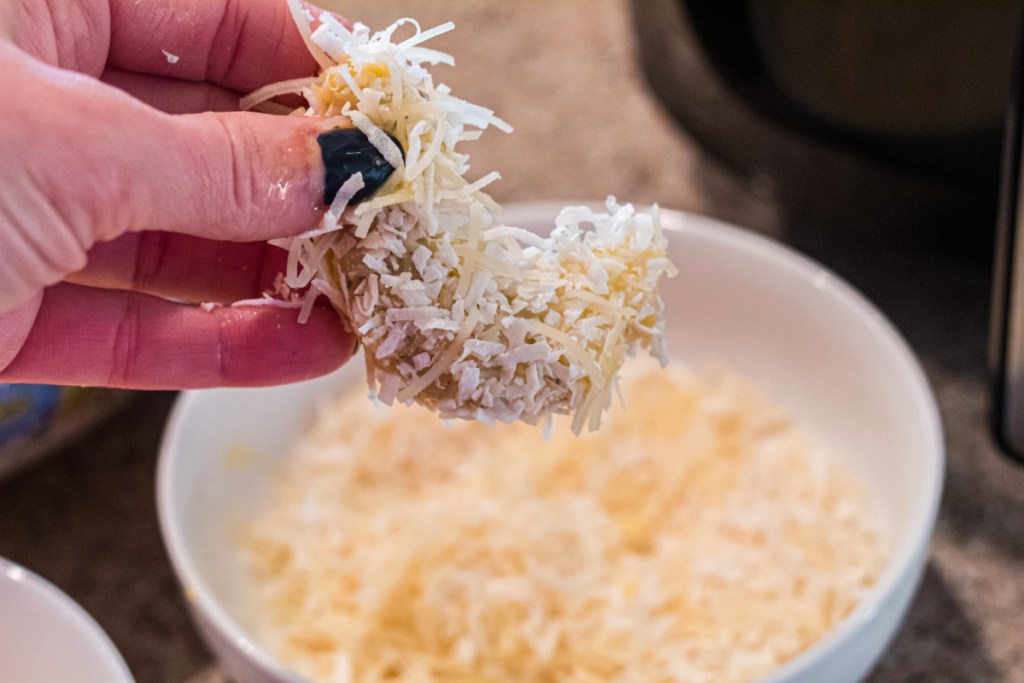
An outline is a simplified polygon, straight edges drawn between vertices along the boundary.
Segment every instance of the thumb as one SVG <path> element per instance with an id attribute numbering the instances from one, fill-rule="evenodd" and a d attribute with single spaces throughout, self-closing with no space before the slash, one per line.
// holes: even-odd
<path id="1" fill-rule="evenodd" d="M 109 239 L 127 231 L 158 230 L 189 233 L 207 237 L 247 240 L 284 236 L 311 228 L 323 208 L 324 167 L 316 141 L 322 125 L 318 119 L 235 112 L 171 115 L 159 111 L 106 84 L 80 74 L 45 65 L 23 54 L 14 56 L 0 52 L 0 83 L 15 96 L 0 104 L 0 116 L 11 124 L 0 138 L 0 157 L 12 160 L 31 193 L 41 205 L 36 211 L 52 213 L 69 224 L 79 240 Z"/>
<path id="2" fill-rule="evenodd" d="M 316 119 L 249 113 L 209 113 L 173 116 L 154 112 L 133 122 L 139 139 L 147 143 L 122 150 L 122 167 L 139 174 L 132 180 L 127 199 L 132 206 L 121 231 L 158 230 L 185 233 L 216 239 L 251 241 L 296 234 L 312 227 L 325 207 L 323 201 L 325 172 L 316 138 L 324 130 Z"/>
<path id="3" fill-rule="evenodd" d="M 226 240 L 251 241 L 297 234 L 313 227 L 324 209 L 325 168 L 317 138 L 323 131 L 320 120 L 303 117 L 282 117 L 251 113 L 209 113 L 174 116 L 157 111 L 113 87 L 85 76 L 44 64 L 0 42 L 0 87 L 9 95 L 0 100 L 0 159 L 4 159 L 0 187 L 0 310 L 9 309 L 42 288 L 83 267 L 89 246 L 130 231 L 161 230 Z"/>
<path id="4" fill-rule="evenodd" d="M 187 233 L 209 238 L 252 241 L 295 234 L 313 227 L 323 209 L 324 167 L 316 140 L 322 126 L 318 119 L 238 112 L 173 115 L 160 112 L 101 82 L 82 82 L 75 98 L 77 110 L 50 123 L 48 140 L 74 140 L 73 156 L 58 144 L 45 145 L 40 156 L 61 156 L 40 168 L 45 195 L 64 216 L 78 216 L 88 224 L 75 227 L 83 237 L 107 240 L 126 232 L 153 230 Z"/>

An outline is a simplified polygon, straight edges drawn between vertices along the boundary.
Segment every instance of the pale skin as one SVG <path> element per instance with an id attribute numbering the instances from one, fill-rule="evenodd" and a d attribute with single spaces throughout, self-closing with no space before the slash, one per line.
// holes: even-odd
<path id="1" fill-rule="evenodd" d="M 6 0 L 0 8 L 0 381 L 152 388 L 268 385 L 299 380 L 332 371 L 350 357 L 354 342 L 332 310 L 317 308 L 306 325 L 298 325 L 296 310 L 265 306 L 230 306 L 232 302 L 260 296 L 282 267 L 284 252 L 262 242 L 314 228 L 322 211 L 323 170 L 314 138 L 320 130 L 315 120 L 237 112 L 238 96 L 268 83 L 316 73 L 317 65 L 308 54 L 282 0 Z M 195 305 L 197 301 L 225 304 L 208 311 Z"/>

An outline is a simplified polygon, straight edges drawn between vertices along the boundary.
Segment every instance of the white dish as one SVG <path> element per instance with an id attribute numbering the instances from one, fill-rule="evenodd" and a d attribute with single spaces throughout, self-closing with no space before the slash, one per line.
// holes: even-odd
<path id="1" fill-rule="evenodd" d="M 872 305 L 832 273 L 780 244 L 709 219 L 666 210 L 662 218 L 670 233 L 670 254 L 681 274 L 663 286 L 668 322 L 667 343 L 672 357 L 696 365 L 718 361 L 761 386 L 836 450 L 849 468 L 865 479 L 891 536 L 890 563 L 861 605 L 811 649 L 764 679 L 763 683 L 854 683 L 867 675 L 892 638 L 918 585 L 935 519 L 943 480 L 944 456 L 940 421 L 934 398 L 919 365 L 901 337 Z M 241 530 L 270 490 L 273 466 L 307 424 L 312 405 L 364 380 L 358 361 L 327 377 L 285 387 L 251 390 L 226 389 L 184 393 L 174 409 L 163 440 L 158 479 L 159 518 L 171 559 L 188 595 L 198 624 L 227 669 L 241 683 L 294 683 L 305 680 L 281 667 L 253 638 L 259 622 L 254 595 L 238 550 Z M 545 231 L 560 204 L 536 203 L 506 207 L 506 222 Z M 240 465 L 239 449 L 248 454 Z"/>
<path id="2" fill-rule="evenodd" d="M 0 681 L 35 683 L 131 683 L 133 679 L 124 661 L 110 640 L 90 616 L 76 603 L 50 583 L 16 564 L 0 558 Z"/>

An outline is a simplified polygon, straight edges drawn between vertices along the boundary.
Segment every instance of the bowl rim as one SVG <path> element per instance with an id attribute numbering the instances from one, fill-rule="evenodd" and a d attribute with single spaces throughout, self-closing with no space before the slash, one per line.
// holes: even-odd
<path id="1" fill-rule="evenodd" d="M 896 548 L 877 581 L 868 589 L 856 607 L 812 646 L 756 682 L 781 683 L 808 670 L 861 629 L 866 627 L 907 578 L 913 595 L 921 578 L 918 565 L 926 554 L 938 515 L 945 475 L 945 445 L 940 411 L 928 378 L 905 338 L 881 311 L 846 280 L 812 258 L 766 235 L 699 214 L 680 210 L 660 208 L 664 231 L 679 234 L 689 233 L 769 261 L 781 269 L 801 277 L 817 290 L 831 290 L 881 347 L 890 349 L 905 373 L 910 394 L 928 441 L 921 446 L 930 464 L 920 485 L 928 487 L 921 506 L 911 511 L 910 533 L 914 541 Z M 246 635 L 211 593 L 191 560 L 183 534 L 176 522 L 171 487 L 172 473 L 180 452 L 177 445 L 184 420 L 199 397 L 220 390 L 186 390 L 176 399 L 161 440 L 156 485 L 159 523 L 170 560 L 191 607 L 199 611 L 224 637 L 259 666 L 288 683 L 309 683 L 308 679 L 287 668 Z M 541 201 L 506 203 L 504 216 L 515 215 L 515 221 L 549 220 L 563 207 L 574 205 L 604 207 L 604 201 Z"/>
<path id="2" fill-rule="evenodd" d="M 118 680 L 111 683 L 134 683 L 134 679 L 123 657 L 109 636 L 88 612 L 77 602 L 51 582 L 23 566 L 11 560 L 0 557 L 0 583 L 13 584 L 16 590 L 25 591 L 34 593 L 48 604 L 50 614 L 70 624 L 74 630 L 86 638 L 94 651 L 117 672 Z"/>

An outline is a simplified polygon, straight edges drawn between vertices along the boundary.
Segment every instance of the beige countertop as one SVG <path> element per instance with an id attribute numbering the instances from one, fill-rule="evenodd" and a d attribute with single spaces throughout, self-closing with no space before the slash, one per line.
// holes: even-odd
<path id="1" fill-rule="evenodd" d="M 454 53 L 460 66 L 437 72 L 461 97 L 493 108 L 517 129 L 512 137 L 493 132 L 471 149 L 476 173 L 499 169 L 505 178 L 492 189 L 498 200 L 618 198 L 711 214 L 774 236 L 786 233 L 771 202 L 706 158 L 659 107 L 645 85 L 634 57 L 633 37 L 626 0 L 447 0 L 428 3 L 354 0 L 343 3 L 345 14 L 377 28 L 410 11 L 426 26 L 454 19 L 457 30 L 436 45 Z M 831 263 L 881 305 L 920 354 L 944 411 L 950 460 L 946 495 L 928 570 L 908 621 L 871 683 L 1024 681 L 1024 470 L 1001 458 L 987 433 L 984 361 L 988 277 L 983 271 L 922 255 L 888 253 L 838 258 Z M 53 459 L 0 484 L 0 554 L 36 570 L 78 599 L 112 636 L 140 683 L 218 683 L 216 673 L 199 674 L 210 666 L 210 657 L 193 629 L 161 545 L 154 511 L 153 480 L 158 441 L 173 395 L 144 393 L 118 418 Z"/>

